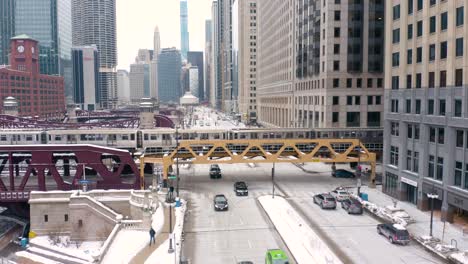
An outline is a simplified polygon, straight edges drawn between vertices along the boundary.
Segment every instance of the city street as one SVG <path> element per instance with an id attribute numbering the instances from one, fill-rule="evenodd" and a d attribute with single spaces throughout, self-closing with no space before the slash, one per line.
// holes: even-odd
<path id="1" fill-rule="evenodd" d="M 281 239 L 254 198 L 265 194 L 270 195 L 272 190 L 271 177 L 271 164 L 263 164 L 251 169 L 247 164 L 236 164 L 234 165 L 220 165 L 223 173 L 223 178 L 218 180 L 208 179 L 208 165 L 198 165 L 187 170 L 181 169 L 181 185 L 184 190 L 182 196 L 186 196 L 189 202 L 189 211 L 185 230 L 186 236 L 184 247 L 185 256 L 196 263 L 236 263 L 241 260 L 250 260 L 256 263 L 262 263 L 267 248 L 279 248 L 286 249 Z M 392 245 L 376 232 L 376 226 L 379 222 L 367 214 L 361 215 L 349 215 L 338 205 L 337 210 L 323 210 L 313 203 L 313 195 L 320 192 L 327 192 L 339 186 L 355 186 L 352 179 L 338 179 L 330 177 L 330 172 L 311 174 L 305 172 L 291 164 L 276 164 L 275 183 L 284 193 L 288 201 L 302 213 L 316 230 L 325 232 L 325 240 L 336 254 L 349 262 L 358 263 L 440 263 L 440 260 L 431 255 L 413 241 L 407 246 Z M 217 212 L 213 210 L 212 197 L 218 193 L 227 195 L 229 202 L 229 212 Z M 239 180 L 246 181 L 249 186 L 249 197 L 236 197 L 233 190 L 233 183 Z M 320 171 L 324 165 L 320 164 Z"/>

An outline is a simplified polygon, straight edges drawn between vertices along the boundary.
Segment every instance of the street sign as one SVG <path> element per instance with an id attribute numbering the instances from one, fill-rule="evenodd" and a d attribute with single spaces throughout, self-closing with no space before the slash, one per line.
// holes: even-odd
<path id="1" fill-rule="evenodd" d="M 168 176 L 168 179 L 175 180 L 173 179 L 177 179 L 177 176 Z"/>

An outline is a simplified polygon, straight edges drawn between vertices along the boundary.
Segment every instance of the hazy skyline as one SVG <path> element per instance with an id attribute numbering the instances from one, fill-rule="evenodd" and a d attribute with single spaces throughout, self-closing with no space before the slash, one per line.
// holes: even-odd
<path id="1" fill-rule="evenodd" d="M 116 0 L 117 34 L 118 69 L 124 69 L 129 70 L 129 65 L 134 62 L 139 49 L 153 49 L 153 34 L 155 26 L 158 25 L 160 32 L 161 44 L 161 48 L 174 47 L 180 48 L 180 41 L 179 0 Z M 211 18 L 211 10 L 212 0 L 188 0 L 188 27 L 190 35 L 190 50 L 195 51 L 204 51 L 205 28 L 205 20 Z"/>

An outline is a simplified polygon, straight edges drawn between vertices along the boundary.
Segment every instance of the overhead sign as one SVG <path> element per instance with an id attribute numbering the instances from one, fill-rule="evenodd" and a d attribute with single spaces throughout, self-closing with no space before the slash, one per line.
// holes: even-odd
<path id="1" fill-rule="evenodd" d="M 416 181 L 412 180 L 402 177 L 401 178 L 401 182 L 403 182 L 407 184 L 411 185 L 415 187 L 417 187 L 417 185 L 418 185 Z"/>

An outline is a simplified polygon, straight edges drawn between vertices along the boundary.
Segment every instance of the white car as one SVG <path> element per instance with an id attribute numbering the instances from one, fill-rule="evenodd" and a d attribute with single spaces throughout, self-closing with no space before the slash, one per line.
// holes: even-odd
<path id="1" fill-rule="evenodd" d="M 338 188 L 337 188 L 329 193 L 338 201 L 343 201 L 349 198 L 350 196 L 350 195 L 346 189 L 340 187 Z"/>

